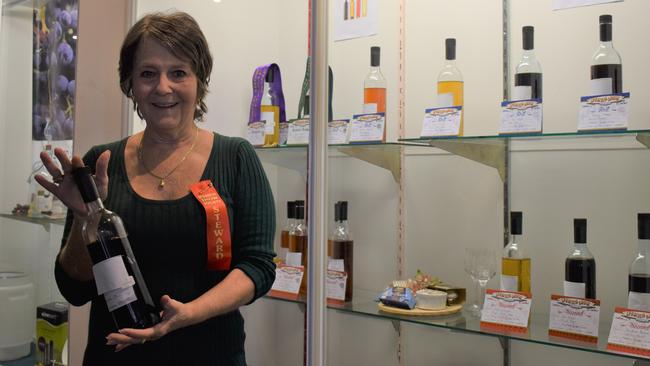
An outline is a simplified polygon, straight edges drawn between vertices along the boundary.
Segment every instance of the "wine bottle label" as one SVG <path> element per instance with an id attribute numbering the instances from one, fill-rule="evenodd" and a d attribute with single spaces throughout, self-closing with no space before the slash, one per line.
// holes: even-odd
<path id="1" fill-rule="evenodd" d="M 266 121 L 265 126 L 265 134 L 274 134 L 275 124 L 276 118 L 276 114 L 273 110 L 269 111 L 264 111 L 265 108 L 273 108 L 273 106 L 262 106 L 262 110 L 260 119 L 263 121 Z"/>
<path id="2" fill-rule="evenodd" d="M 363 105 L 363 112 L 364 114 L 371 113 L 377 113 L 377 103 L 366 103 L 364 104 Z"/>
<path id="3" fill-rule="evenodd" d="M 650 311 L 650 293 L 641 293 L 630 291 L 628 295 L 628 308 L 636 310 Z"/>
<path id="4" fill-rule="evenodd" d="M 227 206 L 218 193 L 210 180 L 205 180 L 190 186 L 191 191 L 197 200 L 201 203 L 205 210 L 206 214 L 207 258 L 207 269 L 224 271 L 230 269 L 232 253 L 230 227 Z"/>
<path id="5" fill-rule="evenodd" d="M 128 273 L 123 260 L 122 256 L 114 256 L 98 263 L 93 266 L 93 272 L 98 294 L 102 295 L 110 291 L 118 289 L 125 288 L 134 284 L 134 280 Z"/>
<path id="6" fill-rule="evenodd" d="M 590 79 L 590 89 L 591 95 L 603 95 L 612 93 L 612 78 L 599 78 L 595 79 Z"/>
<path id="7" fill-rule="evenodd" d="M 514 291 L 514 292 L 518 291 L 518 278 L 517 276 L 513 276 L 503 275 L 502 273 L 501 277 L 500 286 L 501 290 L 506 291 Z"/>
<path id="8" fill-rule="evenodd" d="M 328 264 L 328 270 L 333 271 L 345 272 L 344 265 L 344 260 L 342 259 L 329 259 Z"/>
<path id="9" fill-rule="evenodd" d="M 298 252 L 288 252 L 286 256 L 286 264 L 289 266 L 298 267 L 302 265 L 302 253 Z"/>
<path id="10" fill-rule="evenodd" d="M 564 281 L 563 292 L 565 297 L 566 296 L 582 298 L 585 298 L 586 294 L 586 284 L 577 282 Z"/>
<path id="11" fill-rule="evenodd" d="M 123 288 L 120 288 L 106 292 L 104 295 L 105 300 L 109 311 L 113 311 L 121 307 L 131 303 L 137 300 L 137 297 L 134 290 L 133 285 L 135 284 L 135 280 L 130 276 L 131 281 L 131 285 Z"/>

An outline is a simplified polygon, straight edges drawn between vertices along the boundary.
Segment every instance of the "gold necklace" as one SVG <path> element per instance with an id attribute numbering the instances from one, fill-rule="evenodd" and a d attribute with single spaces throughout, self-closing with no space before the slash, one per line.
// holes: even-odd
<path id="1" fill-rule="evenodd" d="M 159 185 L 159 189 L 163 189 L 165 185 L 165 180 L 179 167 L 180 167 L 189 155 L 193 150 L 195 146 L 198 138 L 199 129 L 197 125 L 196 132 L 193 143 L 187 152 L 183 156 L 177 165 L 172 169 L 164 176 L 160 176 L 152 172 L 147 166 L 143 158 L 142 141 L 144 137 L 144 133 L 138 145 L 137 150 L 138 154 L 138 158 L 143 167 L 148 174 L 160 180 Z"/>

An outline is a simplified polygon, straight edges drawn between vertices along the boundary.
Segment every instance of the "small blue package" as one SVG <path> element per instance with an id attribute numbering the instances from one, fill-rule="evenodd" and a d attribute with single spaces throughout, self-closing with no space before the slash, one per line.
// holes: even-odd
<path id="1" fill-rule="evenodd" d="M 387 306 L 395 307 L 405 309 L 413 309 L 415 306 L 415 296 L 410 288 L 402 287 L 388 287 L 379 297 L 379 301 Z"/>

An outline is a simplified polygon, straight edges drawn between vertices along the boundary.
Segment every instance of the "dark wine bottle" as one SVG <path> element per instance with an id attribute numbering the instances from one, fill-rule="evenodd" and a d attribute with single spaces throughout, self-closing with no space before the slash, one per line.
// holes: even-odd
<path id="1" fill-rule="evenodd" d="M 142 329 L 151 327 L 160 321 L 159 313 L 154 304 L 132 250 L 122 221 L 119 216 L 105 208 L 99 195 L 89 167 L 81 167 L 73 170 L 74 179 L 88 210 L 88 216 L 82 228 L 82 236 L 93 263 L 93 272 L 98 293 L 104 297 L 108 310 L 111 314 L 117 329 L 130 328 L 138 328 Z"/>
<path id="2" fill-rule="evenodd" d="M 650 311 L 650 262 L 648 256 L 650 253 L 650 213 L 638 213 L 638 249 L 635 258 L 630 266 L 628 282 L 628 308 L 639 310 Z"/>
<path id="3" fill-rule="evenodd" d="M 612 41 L 612 15 L 601 15 L 599 18 L 600 42 L 599 46 L 593 57 L 591 68 L 592 92 L 599 94 L 611 94 L 623 92 L 622 81 L 622 62 L 619 53 L 614 49 Z"/>
<path id="4" fill-rule="evenodd" d="M 596 297 L 596 265 L 594 257 L 587 247 L 587 219 L 574 219 L 574 244 L 569 255 L 566 259 L 565 264 L 565 271 L 564 294 L 566 296 L 595 299 Z"/>
<path id="5" fill-rule="evenodd" d="M 525 86 L 530 87 L 530 93 L 521 99 L 542 99 L 542 71 L 541 66 L 535 55 L 534 48 L 534 27 L 530 26 L 525 26 L 522 28 L 523 48 L 522 58 L 516 68 L 515 75 L 515 86 Z"/>
<path id="6" fill-rule="evenodd" d="M 353 242 L 351 234 L 348 227 L 348 201 L 340 201 L 335 204 L 335 227 L 328 241 L 328 255 L 331 259 L 343 261 L 343 269 L 347 274 L 345 294 L 345 301 L 351 301 L 353 296 L 353 265 L 354 259 Z"/>

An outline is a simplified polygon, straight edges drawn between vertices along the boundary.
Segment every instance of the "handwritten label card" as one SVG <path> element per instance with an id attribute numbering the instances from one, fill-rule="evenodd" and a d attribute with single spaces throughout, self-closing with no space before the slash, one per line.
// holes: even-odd
<path id="1" fill-rule="evenodd" d="M 287 145 L 288 131 L 289 124 L 286 122 L 280 122 L 279 125 L 279 140 L 280 138 L 279 144 L 282 145 Z"/>
<path id="2" fill-rule="evenodd" d="M 552 295 L 550 305 L 549 335 L 554 336 L 589 342 L 597 343 L 600 309 L 600 301 L 598 300 L 556 295 Z"/>
<path id="3" fill-rule="evenodd" d="M 519 332 L 526 332 L 527 328 L 532 300 L 530 293 L 502 291 L 490 289 L 486 291 L 484 306 L 481 315 L 481 327 L 493 328 L 499 330 Z"/>
<path id="4" fill-rule="evenodd" d="M 632 354 L 650 358 L 650 312 L 634 310 L 621 307 L 616 307 L 609 335 L 607 349 L 614 352 Z"/>
<path id="5" fill-rule="evenodd" d="M 348 130 L 349 120 L 337 120 L 328 122 L 328 144 L 346 144 L 348 141 Z"/>
<path id="6" fill-rule="evenodd" d="M 289 122 L 288 131 L 287 141 L 287 145 L 303 145 L 309 143 L 310 131 L 310 123 L 309 119 L 297 119 Z"/>
<path id="7" fill-rule="evenodd" d="M 346 272 L 339 271 L 329 270 L 327 271 L 326 286 L 326 297 L 329 299 L 335 300 L 343 302 L 345 299 L 345 295 L 347 276 Z"/>
<path id="8" fill-rule="evenodd" d="M 579 115 L 578 131 L 586 131 L 626 129 L 628 128 L 629 99 L 630 93 L 622 93 L 618 94 L 614 94 L 590 96 L 581 97 L 581 103 Z"/>
<path id="9" fill-rule="evenodd" d="M 459 132 L 462 110 L 462 106 L 456 106 L 454 107 L 430 108 L 425 110 L 424 118 L 421 133 L 421 137 L 450 136 L 458 136 Z"/>
<path id="10" fill-rule="evenodd" d="M 381 142 L 383 139 L 385 124 L 385 113 L 376 113 L 374 114 L 368 114 L 354 115 L 353 119 L 350 123 L 350 142 Z"/>
<path id="11" fill-rule="evenodd" d="M 533 133 L 542 133 L 542 106 L 541 99 L 528 99 L 530 100 L 508 101 L 501 102 L 502 109 L 501 116 L 501 123 L 499 131 L 500 134 Z"/>
<path id="12" fill-rule="evenodd" d="M 289 298 L 298 298 L 301 283 L 304 273 L 304 269 L 301 265 L 297 267 L 280 264 L 278 264 L 276 268 L 276 277 L 271 289 L 270 294 L 273 296 Z"/>
<path id="13" fill-rule="evenodd" d="M 248 123 L 247 130 L 247 140 L 254 146 L 261 146 L 264 144 L 265 126 L 265 121 L 260 121 L 256 122 Z"/>

